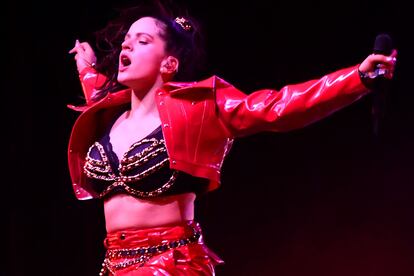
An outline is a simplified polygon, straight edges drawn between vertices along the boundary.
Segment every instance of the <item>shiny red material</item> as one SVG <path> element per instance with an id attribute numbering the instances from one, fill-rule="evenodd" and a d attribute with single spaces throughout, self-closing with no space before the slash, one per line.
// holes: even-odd
<path id="1" fill-rule="evenodd" d="M 162 125 L 162 129 L 170 161 L 171 168 L 210 180 L 209 191 L 219 187 L 221 166 L 234 138 L 264 131 L 283 132 L 303 127 L 323 118 L 339 109 L 352 103 L 369 92 L 360 79 L 356 65 L 326 75 L 319 79 L 311 80 L 303 83 L 285 86 L 278 91 L 271 89 L 259 90 L 247 95 L 225 81 L 215 76 L 198 82 L 186 83 L 169 82 L 157 91 L 156 101 Z M 131 91 L 127 89 L 108 95 L 96 103 L 91 103 L 90 96 L 98 83 L 102 83 L 103 77 L 95 72 L 93 68 L 87 68 L 80 76 L 86 99 L 87 105 L 79 107 L 70 106 L 75 110 L 82 111 L 74 125 L 69 142 L 68 153 L 69 169 L 75 193 L 78 199 L 88 199 L 97 196 L 83 172 L 83 167 L 87 150 L 102 134 L 121 106 L 131 101 Z"/>
<path id="2" fill-rule="evenodd" d="M 142 265 L 138 264 L 133 265 L 114 271 L 116 276 L 133 276 L 138 275 L 142 276 L 165 275 L 169 276 L 174 275 L 178 276 L 183 275 L 187 275 L 210 276 L 215 274 L 214 267 L 224 262 L 218 256 L 205 246 L 201 236 L 198 242 L 186 245 L 155 255 Z M 156 246 L 167 242 L 181 239 L 192 235 L 194 229 L 201 233 L 200 225 L 190 220 L 188 223 L 180 225 L 167 227 L 160 227 L 136 230 L 125 230 L 107 234 L 104 244 L 107 249 L 132 249 L 140 247 Z M 129 258 L 124 257 L 112 260 L 115 264 L 133 260 L 135 257 Z"/>

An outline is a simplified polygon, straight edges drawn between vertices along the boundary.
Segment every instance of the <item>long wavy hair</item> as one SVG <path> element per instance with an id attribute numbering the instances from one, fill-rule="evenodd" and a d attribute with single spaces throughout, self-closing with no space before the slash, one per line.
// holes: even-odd
<path id="1" fill-rule="evenodd" d="M 112 20 L 102 29 L 95 32 L 97 61 L 95 69 L 99 72 L 107 76 L 107 81 L 92 95 L 92 100 L 96 101 L 102 98 L 107 94 L 126 88 L 117 81 L 117 77 L 121 45 L 130 26 L 137 20 L 143 17 L 152 17 L 158 20 L 162 31 L 161 36 L 166 41 L 166 52 L 174 56 L 179 59 L 180 65 L 178 72 L 173 77 L 172 81 L 195 81 L 199 76 L 205 63 L 205 46 L 199 23 L 189 15 L 187 10 L 159 0 L 154 0 L 150 1 L 143 1 L 137 6 L 124 7 L 118 11 L 118 17 Z M 175 21 L 175 17 L 183 17 L 187 19 L 191 26 L 191 30 L 187 30 Z"/>

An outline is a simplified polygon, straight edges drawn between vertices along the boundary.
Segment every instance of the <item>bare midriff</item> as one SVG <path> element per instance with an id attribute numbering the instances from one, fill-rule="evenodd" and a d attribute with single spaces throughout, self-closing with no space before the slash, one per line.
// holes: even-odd
<path id="1" fill-rule="evenodd" d="M 194 203 L 196 196 L 194 193 L 186 193 L 182 194 L 160 197 L 149 199 L 139 199 L 126 194 L 117 194 L 104 201 L 104 209 L 106 225 L 106 229 L 108 233 L 121 230 L 130 229 L 140 229 L 178 224 L 186 221 L 194 219 Z"/>

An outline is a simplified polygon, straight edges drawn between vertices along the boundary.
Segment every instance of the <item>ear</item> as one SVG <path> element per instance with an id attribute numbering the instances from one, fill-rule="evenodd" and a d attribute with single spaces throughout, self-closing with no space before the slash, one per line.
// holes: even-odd
<path id="1" fill-rule="evenodd" d="M 169 56 L 165 58 L 161 64 L 160 72 L 163 74 L 171 75 L 177 72 L 178 71 L 179 63 L 178 59 L 176 57 L 172 56 Z"/>

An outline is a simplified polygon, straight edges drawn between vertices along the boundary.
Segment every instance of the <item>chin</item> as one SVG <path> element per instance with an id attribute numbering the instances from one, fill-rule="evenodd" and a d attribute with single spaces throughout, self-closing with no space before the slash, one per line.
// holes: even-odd
<path id="1" fill-rule="evenodd" d="M 125 86 L 128 86 L 128 83 L 131 82 L 127 80 L 129 79 L 118 75 L 117 80 L 119 83 Z"/>

